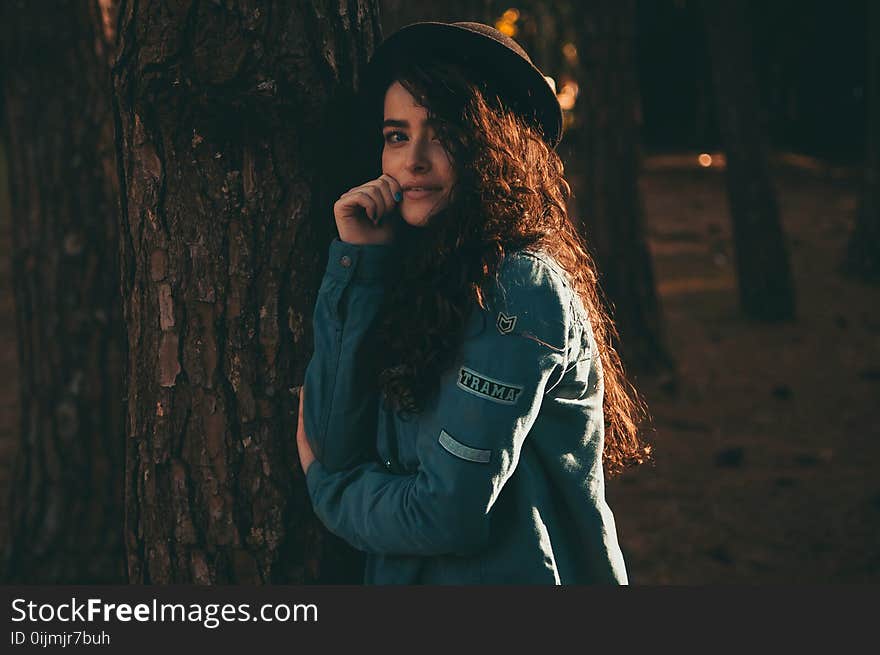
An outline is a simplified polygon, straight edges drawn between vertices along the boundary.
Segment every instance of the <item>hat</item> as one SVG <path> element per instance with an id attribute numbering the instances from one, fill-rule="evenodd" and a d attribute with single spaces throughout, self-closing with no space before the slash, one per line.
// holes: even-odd
<path id="1" fill-rule="evenodd" d="M 545 140 L 551 148 L 556 148 L 562 136 L 562 110 L 554 91 L 539 69 L 534 65 L 526 52 L 516 41 L 494 28 L 481 23 L 471 22 L 442 23 L 438 22 L 417 22 L 404 27 L 390 35 L 377 48 L 366 69 L 363 88 L 368 95 L 383 93 L 391 82 L 390 76 L 395 62 L 414 58 L 439 59 L 456 62 L 471 70 L 479 71 L 506 104 L 514 111 L 542 129 Z"/>

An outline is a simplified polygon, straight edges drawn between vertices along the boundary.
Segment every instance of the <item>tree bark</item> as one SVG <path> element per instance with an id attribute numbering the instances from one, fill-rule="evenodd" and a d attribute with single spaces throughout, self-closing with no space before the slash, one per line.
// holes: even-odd
<path id="1" fill-rule="evenodd" d="M 125 2 L 121 9 L 119 58 L 114 67 L 119 177 L 123 180 L 121 241 L 122 283 L 128 338 L 126 488 L 125 532 L 128 576 L 131 583 L 259 583 L 361 582 L 362 557 L 324 532 L 313 515 L 295 449 L 298 393 L 311 347 L 311 311 L 333 231 L 332 203 L 339 194 L 358 183 L 365 166 L 354 149 L 349 108 L 358 77 L 379 36 L 378 11 L 373 1 L 293 3 L 268 0 L 248 3 L 192 2 L 165 3 Z"/>
<path id="2" fill-rule="evenodd" d="M 118 282 L 115 172 L 109 79 L 113 3 L 106 3 L 104 14 L 97 3 L 66 1 L 48 7 L 28 2 L 4 3 L 0 15 L 3 60 L 4 128 L 9 161 L 12 214 L 13 272 L 19 354 L 21 441 L 12 483 L 9 544 L 5 554 L 4 576 L 7 583 L 74 584 L 118 583 L 124 580 L 122 541 L 122 419 L 120 389 L 125 347 Z"/>
<path id="3" fill-rule="evenodd" d="M 643 211 L 638 186 L 640 161 L 638 110 L 639 102 L 635 52 L 635 1 L 600 0 L 578 8 L 569 20 L 579 20 L 576 36 L 580 94 L 576 106 L 576 126 L 568 136 L 569 143 L 565 146 L 582 181 L 578 204 L 583 232 L 597 262 L 602 287 L 620 335 L 620 354 L 630 369 L 649 373 L 669 373 L 675 368 L 666 345 L 661 307 L 656 291 L 652 260 L 645 234 Z"/>
<path id="4" fill-rule="evenodd" d="M 862 195 L 854 229 L 848 244 L 843 270 L 854 277 L 873 282 L 880 282 L 880 87 L 880 18 L 880 5 L 872 1 L 867 7 L 868 15 L 868 59 L 866 81 L 866 152 Z"/>
<path id="5" fill-rule="evenodd" d="M 790 269 L 788 252 L 768 168 L 766 124 L 752 61 L 751 41 L 743 4 L 734 0 L 710 0 L 701 4 L 707 32 L 708 46 L 712 62 L 718 120 L 726 155 L 728 193 L 733 226 L 736 265 L 741 306 L 746 316 L 765 321 L 789 320 L 795 317 L 795 294 Z"/>

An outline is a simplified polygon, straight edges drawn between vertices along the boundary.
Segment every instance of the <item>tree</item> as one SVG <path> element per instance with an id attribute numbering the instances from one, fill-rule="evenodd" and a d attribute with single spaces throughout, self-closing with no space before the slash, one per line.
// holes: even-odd
<path id="1" fill-rule="evenodd" d="M 876 3 L 867 3 L 868 17 L 868 58 L 866 90 L 866 120 L 867 134 L 863 189 L 855 227 L 848 243 L 844 267 L 845 272 L 868 281 L 880 281 L 880 92 L 878 79 L 880 75 L 880 6 Z"/>
<path id="2" fill-rule="evenodd" d="M 570 158 L 581 179 L 579 208 L 583 231 L 596 259 L 602 288 L 611 308 L 620 336 L 622 358 L 632 369 L 652 373 L 673 372 L 674 364 L 665 342 L 663 318 L 655 283 L 652 260 L 645 233 L 643 212 L 638 185 L 640 158 L 638 115 L 639 98 L 635 54 L 635 1 L 602 0 L 569 9 L 574 13 L 560 15 L 556 22 L 576 28 L 569 37 L 576 48 L 576 79 L 581 91 L 575 108 L 578 125 L 568 135 Z"/>
<path id="3" fill-rule="evenodd" d="M 311 344 L 311 310 L 333 229 L 331 204 L 342 191 L 362 181 L 347 114 L 360 73 L 379 38 L 378 11 L 373 1 L 294 3 L 268 0 L 242 5 L 216 2 L 126 3 L 121 7 L 119 55 L 113 73 L 122 210 L 120 251 L 123 299 L 130 346 L 126 390 L 125 539 L 130 583 L 245 583 L 360 582 L 359 554 L 324 533 L 312 514 L 295 450 L 298 395 Z"/>
<path id="4" fill-rule="evenodd" d="M 748 317 L 769 321 L 792 319 L 795 314 L 795 294 L 790 270 L 788 252 L 768 168 L 766 124 L 752 62 L 751 41 L 743 4 L 734 0 L 710 0 L 701 4 L 712 64 L 718 120 L 727 161 L 727 187 L 733 226 L 735 257 L 741 307 Z"/>
<path id="5" fill-rule="evenodd" d="M 12 484 L 9 545 L 5 554 L 4 575 L 7 582 L 52 584 L 117 583 L 124 579 L 122 544 L 122 416 L 119 390 L 125 349 L 118 289 L 116 202 L 109 75 L 113 3 L 105 3 L 103 15 L 97 2 L 56 2 L 51 9 L 28 2 L 3 3 L 0 13 L 5 140 L 9 159 L 13 248 L 13 282 L 17 317 L 20 372 L 21 440 Z"/>

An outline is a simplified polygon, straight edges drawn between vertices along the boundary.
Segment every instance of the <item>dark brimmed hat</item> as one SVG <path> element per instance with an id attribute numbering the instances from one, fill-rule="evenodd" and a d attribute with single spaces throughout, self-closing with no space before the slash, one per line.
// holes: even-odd
<path id="1" fill-rule="evenodd" d="M 415 59 L 420 61 L 438 59 L 460 63 L 466 70 L 473 70 L 490 83 L 493 91 L 513 110 L 541 129 L 546 143 L 554 149 L 562 138 L 562 110 L 555 93 L 550 84 L 518 43 L 493 27 L 475 22 L 418 22 L 407 26 L 393 33 L 378 46 L 365 72 L 362 91 L 370 99 L 382 97 L 389 84 L 396 63 Z"/>

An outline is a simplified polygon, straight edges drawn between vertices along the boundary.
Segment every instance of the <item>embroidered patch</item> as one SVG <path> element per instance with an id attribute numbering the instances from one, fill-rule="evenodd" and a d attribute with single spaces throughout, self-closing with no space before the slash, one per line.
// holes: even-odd
<path id="1" fill-rule="evenodd" d="M 522 391 L 523 387 L 511 384 L 482 375 L 466 367 L 461 367 L 459 372 L 458 387 L 481 398 L 502 404 L 513 405 L 517 400 L 519 395 Z"/>
<path id="2" fill-rule="evenodd" d="M 508 334 L 514 329 L 517 319 L 517 315 L 508 316 L 502 312 L 499 312 L 496 324 L 498 329 L 501 334 Z"/>
<path id="3" fill-rule="evenodd" d="M 438 440 L 441 446 L 451 454 L 464 460 L 479 463 L 488 463 L 492 451 L 473 448 L 461 443 L 451 436 L 445 430 L 441 429 Z"/>

